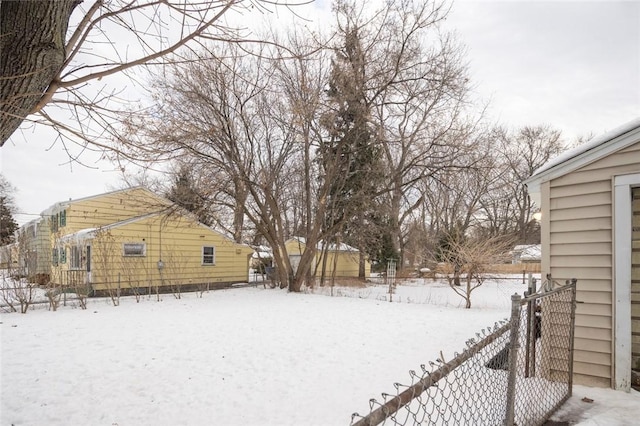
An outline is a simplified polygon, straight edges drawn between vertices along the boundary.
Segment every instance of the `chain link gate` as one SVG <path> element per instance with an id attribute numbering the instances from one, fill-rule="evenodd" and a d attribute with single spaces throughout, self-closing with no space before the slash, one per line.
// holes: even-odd
<path id="1" fill-rule="evenodd" d="M 548 277 L 538 292 L 534 290 L 535 280 L 524 297 L 513 295 L 511 319 L 484 330 L 468 341 L 466 349 L 447 362 L 441 359 L 422 366 L 420 371 L 409 371 L 411 382 L 405 385 L 395 382 L 395 394 L 382 393 L 382 402 L 371 398 L 369 415 L 363 416 L 353 413 L 351 426 L 383 425 L 541 425 L 571 396 L 573 368 L 573 334 L 575 319 L 576 279 L 561 286 Z"/>

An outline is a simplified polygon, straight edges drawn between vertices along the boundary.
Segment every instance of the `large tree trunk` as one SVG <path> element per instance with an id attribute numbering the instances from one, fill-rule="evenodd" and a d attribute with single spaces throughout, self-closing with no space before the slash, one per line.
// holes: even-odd
<path id="1" fill-rule="evenodd" d="M 236 243 L 242 243 L 243 239 L 245 208 L 248 196 L 248 192 L 246 189 L 245 182 L 239 177 L 235 177 L 235 187 L 236 190 L 235 199 L 234 218 L 233 223 L 233 238 Z"/>
<path id="2" fill-rule="evenodd" d="M 41 98 L 51 83 L 57 79 L 65 60 L 65 38 L 71 13 L 80 0 L 43 0 L 41 1 L 2 1 L 0 9 L 0 146 L 4 145 L 6 141 L 20 125 L 26 116 L 36 111 Z"/>

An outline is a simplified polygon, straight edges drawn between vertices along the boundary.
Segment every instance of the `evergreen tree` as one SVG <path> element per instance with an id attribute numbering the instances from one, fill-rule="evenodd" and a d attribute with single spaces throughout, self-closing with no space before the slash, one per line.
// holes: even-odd
<path id="1" fill-rule="evenodd" d="M 372 237 L 368 242 L 367 247 L 367 253 L 372 263 L 372 268 L 379 272 L 386 271 L 388 262 L 392 260 L 399 262 L 400 255 L 393 245 L 390 225 L 389 224 L 390 220 L 388 216 L 375 213 L 369 218 L 368 226 L 361 231 Z"/>
<path id="2" fill-rule="evenodd" d="M 0 246 L 12 243 L 14 240 L 14 232 L 18 229 L 18 225 L 13 216 L 14 204 L 12 193 L 15 189 L 1 174 L 0 176 Z"/>
<path id="3" fill-rule="evenodd" d="M 188 165 L 181 165 L 179 170 L 175 178 L 172 186 L 166 195 L 167 198 L 186 210 L 196 215 L 199 221 L 207 226 L 211 226 L 213 222 L 208 206 L 208 201 L 206 196 L 199 191 L 192 173 Z"/>
<path id="4" fill-rule="evenodd" d="M 367 234 L 364 229 L 373 206 L 372 202 L 376 195 L 381 169 L 379 162 L 380 155 L 370 123 L 370 107 L 366 94 L 365 56 L 360 41 L 357 28 L 347 28 L 344 32 L 344 45 L 336 51 L 332 66 L 327 94 L 333 109 L 331 113 L 325 115 L 323 125 L 328 130 L 329 138 L 321 145 L 320 153 L 325 179 L 330 179 L 331 183 L 328 203 L 329 207 L 325 224 L 325 228 L 329 235 L 341 235 L 343 241 L 358 248 L 363 255 L 371 251 L 367 246 Z M 364 275 L 364 258 L 361 258 L 361 275 Z"/>

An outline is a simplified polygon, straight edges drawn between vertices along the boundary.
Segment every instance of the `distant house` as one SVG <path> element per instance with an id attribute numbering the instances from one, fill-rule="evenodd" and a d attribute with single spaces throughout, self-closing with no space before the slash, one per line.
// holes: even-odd
<path id="1" fill-rule="evenodd" d="M 50 261 L 50 278 L 52 283 L 64 286 L 85 287 L 92 293 L 99 294 L 118 289 L 125 293 L 152 289 L 165 292 L 170 286 L 182 286 L 214 285 L 248 281 L 249 259 L 253 251 L 249 246 L 237 243 L 199 222 L 191 215 L 178 208 L 171 202 L 140 187 L 57 203 L 43 212 L 42 216 L 47 219 L 50 239 L 47 250 Z"/>
<path id="2" fill-rule="evenodd" d="M 526 182 L 529 193 L 541 210 L 542 275 L 551 274 L 553 278 L 561 281 L 577 277 L 577 304 L 575 338 L 574 375 L 576 383 L 610 387 L 629 390 L 633 370 L 640 371 L 640 119 L 636 119 L 554 159 L 536 171 Z"/>
<path id="3" fill-rule="evenodd" d="M 47 221 L 40 217 L 27 223 L 18 230 L 16 237 L 16 245 L 21 256 L 20 262 L 26 276 L 31 280 L 39 282 L 50 273 L 51 262 L 50 251 L 50 231 Z"/>
<path id="4" fill-rule="evenodd" d="M 535 244 L 530 245 L 516 245 L 512 251 L 512 264 L 529 263 L 539 263 L 541 260 L 541 245 Z"/>
<path id="5" fill-rule="evenodd" d="M 338 277 L 358 277 L 359 273 L 359 268 L 360 254 L 359 250 L 346 244 L 342 243 L 338 245 L 334 244 L 328 244 L 321 240 L 316 247 L 317 253 L 311 268 L 316 272 L 316 277 L 320 276 L 323 267 L 325 252 L 326 254 L 326 263 L 325 276 L 329 277 L 333 276 Z M 306 247 L 306 240 L 301 237 L 295 237 L 285 242 L 285 246 L 294 271 L 296 270 L 302 254 Z M 365 277 L 369 277 L 371 268 L 370 262 L 365 259 Z"/>
<path id="6" fill-rule="evenodd" d="M 50 234 L 47 222 L 41 218 L 33 220 L 22 226 L 14 233 L 14 242 L 0 248 L 0 268 L 10 268 L 12 274 L 18 275 L 22 277 L 26 277 L 33 282 L 39 282 L 45 275 L 47 278 L 50 271 Z"/>

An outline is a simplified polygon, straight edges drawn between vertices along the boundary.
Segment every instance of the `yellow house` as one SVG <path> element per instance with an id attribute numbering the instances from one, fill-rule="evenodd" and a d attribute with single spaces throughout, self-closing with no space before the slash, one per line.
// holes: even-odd
<path id="1" fill-rule="evenodd" d="M 177 289 L 193 289 L 205 286 L 248 281 L 249 258 L 253 250 L 248 246 L 237 243 L 201 223 L 168 201 L 143 188 L 134 188 L 56 204 L 44 213 L 50 219 L 52 256 L 51 281 L 58 285 L 86 288 L 93 294 L 104 294 L 117 290 L 123 293 L 139 293 L 149 291 L 171 291 Z"/>
<path id="2" fill-rule="evenodd" d="M 325 275 L 328 277 L 332 276 L 335 268 L 335 277 L 358 277 L 359 273 L 359 264 L 360 254 L 359 250 L 344 243 L 326 245 L 325 241 L 320 241 L 317 245 L 317 252 L 313 263 L 311 267 L 316 276 L 321 276 L 325 252 L 327 257 Z M 302 254 L 306 248 L 306 239 L 299 237 L 295 237 L 285 242 L 285 247 L 294 271 L 296 270 Z M 370 276 L 371 265 L 369 261 L 365 259 L 365 279 Z"/>

